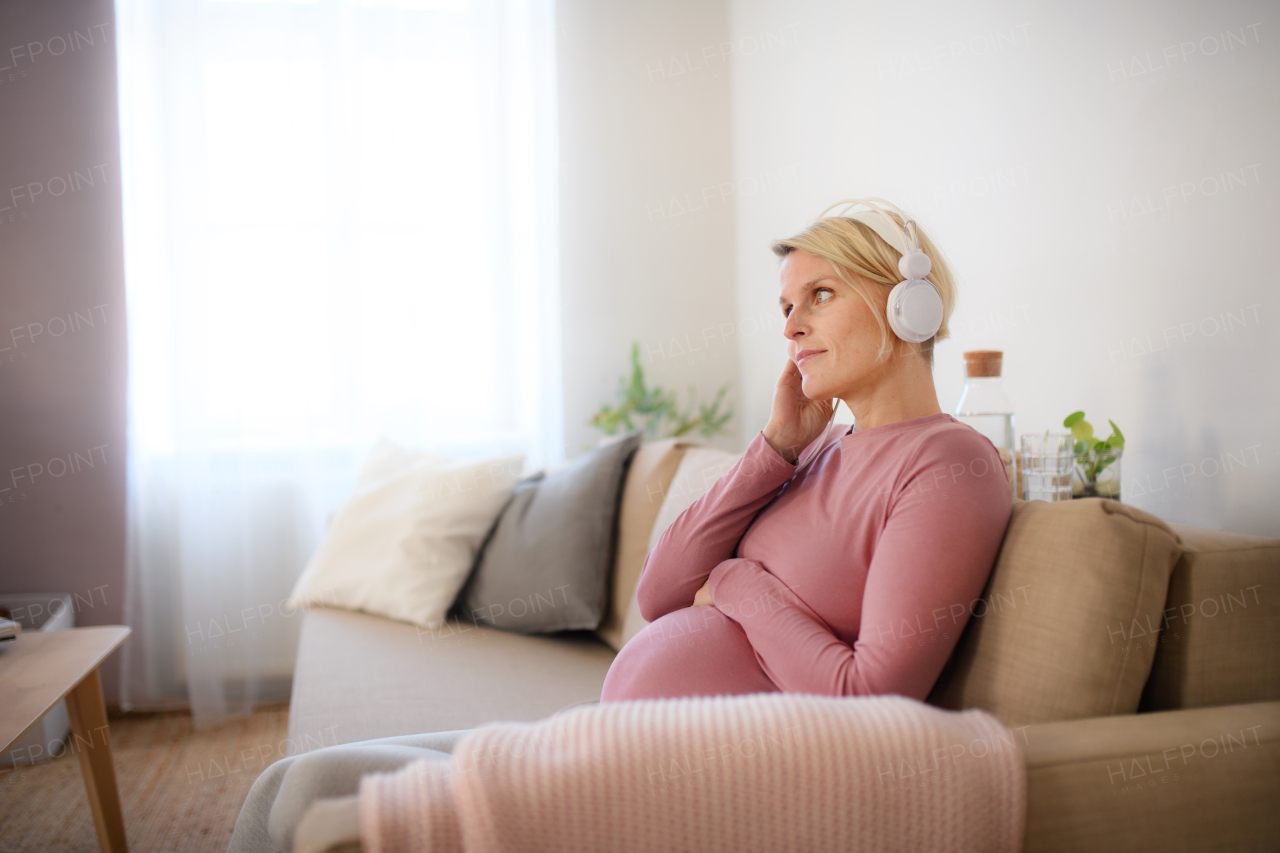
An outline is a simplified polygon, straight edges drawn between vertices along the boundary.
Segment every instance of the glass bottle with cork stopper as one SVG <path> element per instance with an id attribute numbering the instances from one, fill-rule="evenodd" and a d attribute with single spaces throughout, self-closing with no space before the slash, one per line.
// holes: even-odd
<path id="1" fill-rule="evenodd" d="M 963 352 L 966 368 L 966 381 L 954 414 L 958 420 L 972 427 L 990 440 L 997 450 L 1004 464 L 1006 475 L 1015 496 L 1022 497 L 1021 473 L 1015 441 L 1014 414 L 1001 380 L 1003 352 L 994 350 L 975 350 Z"/>

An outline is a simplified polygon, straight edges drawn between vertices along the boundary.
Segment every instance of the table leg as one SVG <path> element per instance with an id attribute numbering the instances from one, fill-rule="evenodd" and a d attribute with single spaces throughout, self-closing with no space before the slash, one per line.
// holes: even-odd
<path id="1" fill-rule="evenodd" d="M 78 754 L 101 853 L 127 853 L 127 844 L 108 734 L 106 713 L 99 674 L 95 667 L 65 698 L 71 725 L 73 750 Z"/>

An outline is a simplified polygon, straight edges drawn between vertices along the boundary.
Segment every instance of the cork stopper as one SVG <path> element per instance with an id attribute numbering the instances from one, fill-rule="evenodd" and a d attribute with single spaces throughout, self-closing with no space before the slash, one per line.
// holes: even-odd
<path id="1" fill-rule="evenodd" d="M 976 350 L 963 353 L 968 377 L 1001 377 L 1003 351 L 989 350 Z"/>

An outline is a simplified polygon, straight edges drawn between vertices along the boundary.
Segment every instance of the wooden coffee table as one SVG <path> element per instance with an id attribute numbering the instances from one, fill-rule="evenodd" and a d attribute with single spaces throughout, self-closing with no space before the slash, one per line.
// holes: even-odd
<path id="1" fill-rule="evenodd" d="M 78 755 L 102 853 L 126 853 L 127 843 L 109 742 L 106 715 L 98 666 L 131 632 L 124 626 L 102 626 L 43 632 L 28 632 L 0 646 L 0 743 L 6 751 L 43 717 L 58 701 L 65 698 L 72 731 L 70 746 Z"/>

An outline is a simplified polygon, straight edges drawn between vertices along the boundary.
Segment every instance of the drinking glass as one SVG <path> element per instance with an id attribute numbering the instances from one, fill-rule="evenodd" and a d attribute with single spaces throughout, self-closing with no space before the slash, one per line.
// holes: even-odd
<path id="1" fill-rule="evenodd" d="M 1071 474 L 1074 466 L 1073 437 L 1070 433 L 1049 433 L 1045 434 L 1023 435 L 1021 441 L 1023 472 L 1023 500 L 1065 501 L 1072 498 Z"/>

